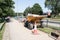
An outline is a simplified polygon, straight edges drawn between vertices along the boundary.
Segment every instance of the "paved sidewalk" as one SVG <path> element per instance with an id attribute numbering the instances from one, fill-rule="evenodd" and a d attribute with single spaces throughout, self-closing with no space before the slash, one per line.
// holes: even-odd
<path id="1" fill-rule="evenodd" d="M 29 31 L 28 29 L 24 27 L 23 23 L 19 22 L 16 20 L 12 18 L 10 19 L 13 20 L 9 23 L 7 23 L 5 27 L 6 27 L 5 31 L 6 31 L 7 28 L 7 30 L 8 31 L 3 33 L 6 35 L 3 36 L 3 40 L 55 40 L 51 38 L 45 33 L 40 31 L 39 30 L 39 35 L 33 35 L 30 29 Z M 6 36 L 7 34 L 7 38 Z"/>

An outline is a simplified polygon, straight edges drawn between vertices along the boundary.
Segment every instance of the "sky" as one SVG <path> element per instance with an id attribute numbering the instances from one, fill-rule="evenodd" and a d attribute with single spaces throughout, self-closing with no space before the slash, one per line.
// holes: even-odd
<path id="1" fill-rule="evenodd" d="M 36 3 L 40 3 L 38 4 L 42 7 L 43 11 L 43 12 L 47 12 L 48 10 L 48 8 L 45 8 L 45 4 L 44 6 L 45 0 L 12 0 L 16 3 L 14 4 L 15 8 L 14 11 L 17 12 L 24 12 L 24 11 L 27 7 L 31 7 Z M 49 11 L 50 11 L 50 10 L 49 9 Z"/>

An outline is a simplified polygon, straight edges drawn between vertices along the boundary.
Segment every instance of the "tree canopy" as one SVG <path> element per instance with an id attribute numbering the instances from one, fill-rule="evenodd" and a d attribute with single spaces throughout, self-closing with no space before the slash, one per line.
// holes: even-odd
<path id="1" fill-rule="evenodd" d="M 32 6 L 34 7 L 27 7 L 24 12 L 24 15 L 27 15 L 28 13 L 37 14 L 41 15 L 43 13 L 42 9 L 38 3 L 36 3 Z"/>
<path id="2" fill-rule="evenodd" d="M 1 9 L 0 14 L 1 16 L 0 17 L 3 17 L 8 16 L 9 13 L 9 16 L 13 15 L 14 10 L 13 12 L 14 5 L 14 1 L 12 0 L 0 0 L 0 11 Z"/>
<path id="3" fill-rule="evenodd" d="M 60 12 L 60 0 L 46 0 L 45 2 L 45 6 L 50 9 L 52 10 L 52 12 L 55 16 L 59 14 Z"/>
<path id="4" fill-rule="evenodd" d="M 31 13 L 32 9 L 29 7 L 27 7 L 24 12 L 25 17 L 28 13 Z"/>
<path id="5" fill-rule="evenodd" d="M 41 14 L 42 10 L 42 9 L 38 3 L 37 3 L 33 5 L 32 9 L 32 13 L 35 14 Z"/>

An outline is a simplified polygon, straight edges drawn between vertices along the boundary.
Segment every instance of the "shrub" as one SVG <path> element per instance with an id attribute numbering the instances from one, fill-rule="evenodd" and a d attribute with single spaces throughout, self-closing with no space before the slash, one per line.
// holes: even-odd
<path id="1" fill-rule="evenodd" d="M 4 18 L 0 18 L 0 23 L 4 22 L 5 19 Z"/>

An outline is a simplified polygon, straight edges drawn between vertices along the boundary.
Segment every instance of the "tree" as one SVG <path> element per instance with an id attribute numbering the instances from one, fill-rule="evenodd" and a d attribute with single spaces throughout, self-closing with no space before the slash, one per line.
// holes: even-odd
<path id="1" fill-rule="evenodd" d="M 7 16 L 14 16 L 14 12 L 13 9 L 10 8 L 8 12 L 7 11 Z"/>
<path id="2" fill-rule="evenodd" d="M 6 16 L 13 16 L 14 14 L 13 7 L 14 9 L 14 1 L 12 0 L 0 0 L 0 22 L 3 22 L 4 21 Z"/>
<path id="3" fill-rule="evenodd" d="M 8 16 L 9 13 L 7 13 L 11 10 L 12 12 L 14 7 L 13 4 L 15 3 L 11 0 L 0 0 L 0 7 L 2 11 L 2 14 L 1 12 L 2 17 Z M 10 14 L 12 14 L 13 15 L 11 11 Z"/>
<path id="4" fill-rule="evenodd" d="M 28 15 L 27 14 L 32 12 L 32 9 L 29 7 L 27 7 L 24 12 L 24 16 Z"/>
<path id="5" fill-rule="evenodd" d="M 37 14 L 42 15 L 43 13 L 42 9 L 38 3 L 36 3 L 32 6 L 34 7 L 27 7 L 24 12 L 25 17 L 28 13 Z"/>
<path id="6" fill-rule="evenodd" d="M 42 10 L 42 9 L 38 3 L 35 3 L 32 8 L 32 14 L 39 14 L 39 15 L 43 13 Z"/>
<path id="7" fill-rule="evenodd" d="M 2 9 L 0 7 L 0 18 L 2 15 Z"/>
<path id="8" fill-rule="evenodd" d="M 60 0 L 46 0 L 45 2 L 45 6 L 50 9 L 51 9 L 53 14 L 54 14 L 54 17 L 60 13 Z"/>

